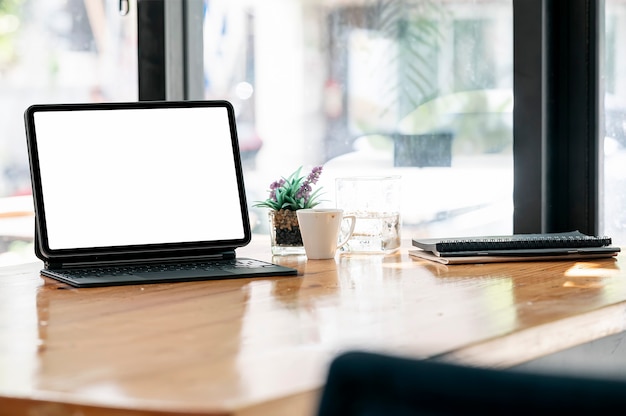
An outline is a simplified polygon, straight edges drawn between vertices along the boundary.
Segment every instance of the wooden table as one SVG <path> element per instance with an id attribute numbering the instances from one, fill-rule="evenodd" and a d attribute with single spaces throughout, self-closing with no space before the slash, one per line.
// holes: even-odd
<path id="1" fill-rule="evenodd" d="M 0 269 L 0 414 L 5 415 L 237 415 L 313 415 L 329 361 L 342 350 L 361 349 L 418 357 L 438 357 L 473 364 L 500 367 L 512 365 L 626 329 L 626 257 L 585 262 L 534 262 L 455 266 L 441 266 L 410 258 L 407 245 L 396 255 L 338 255 L 335 260 L 306 261 L 305 257 L 273 258 L 274 262 L 298 268 L 299 276 L 99 288 L 75 289 L 39 276 L 40 263 Z M 268 242 L 262 239 L 239 251 L 239 255 L 271 260 Z"/>

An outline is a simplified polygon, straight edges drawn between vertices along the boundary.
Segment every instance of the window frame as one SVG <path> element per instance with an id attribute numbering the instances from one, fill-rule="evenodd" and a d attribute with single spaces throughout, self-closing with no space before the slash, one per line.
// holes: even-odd
<path id="1" fill-rule="evenodd" d="M 202 0 L 169 1 L 161 0 L 137 0 L 138 60 L 139 100 L 194 100 L 203 98 L 203 52 L 202 25 L 204 8 Z"/>
<path id="2" fill-rule="evenodd" d="M 602 26 L 603 2 L 596 0 L 514 0 L 514 90 L 515 104 L 513 116 L 514 130 L 514 231 L 518 233 L 527 232 L 556 232 L 576 229 L 589 234 L 599 234 L 601 226 L 601 214 L 602 164 L 600 116 L 601 112 L 600 87 L 600 39 Z"/>

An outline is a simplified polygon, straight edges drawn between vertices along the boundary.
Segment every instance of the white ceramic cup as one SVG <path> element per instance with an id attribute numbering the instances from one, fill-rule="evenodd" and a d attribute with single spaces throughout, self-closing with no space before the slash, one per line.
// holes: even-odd
<path id="1" fill-rule="evenodd" d="M 347 243 L 354 230 L 356 219 L 355 215 L 343 215 L 343 210 L 339 209 L 317 209 L 301 209 L 296 211 L 299 225 L 305 249 L 306 255 L 308 259 L 329 259 L 334 257 L 337 249 Z M 351 221 L 349 230 L 338 243 L 341 224 L 344 219 Z"/>

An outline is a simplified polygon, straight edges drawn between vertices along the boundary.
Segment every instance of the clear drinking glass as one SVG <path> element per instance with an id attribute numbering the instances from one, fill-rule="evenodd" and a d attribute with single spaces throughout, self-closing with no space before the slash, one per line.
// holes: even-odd
<path id="1" fill-rule="evenodd" d="M 364 253 L 392 253 L 398 250 L 401 244 L 401 224 L 400 205 L 401 195 L 400 190 L 401 178 L 398 174 L 389 176 L 377 176 L 345 177 L 336 179 L 336 204 L 337 208 L 343 209 L 345 215 L 354 215 L 356 219 L 356 225 L 352 237 L 340 250 L 345 252 Z"/>

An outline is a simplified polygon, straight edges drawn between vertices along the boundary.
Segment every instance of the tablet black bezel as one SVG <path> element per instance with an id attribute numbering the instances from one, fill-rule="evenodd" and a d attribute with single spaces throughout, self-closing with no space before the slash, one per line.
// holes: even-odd
<path id="1" fill-rule="evenodd" d="M 26 134 L 35 216 L 35 255 L 45 262 L 59 264 L 101 262 L 127 260 L 127 261 L 167 258 L 194 258 L 219 255 L 226 252 L 233 252 L 236 248 L 246 246 L 251 241 L 251 231 L 244 182 L 243 170 L 238 141 L 234 108 L 230 102 L 222 100 L 208 100 L 206 101 L 159 101 L 55 104 L 35 104 L 27 108 L 24 113 Z M 244 237 L 240 239 L 226 240 L 118 246 L 66 249 L 51 249 L 48 244 L 48 234 L 46 228 L 46 215 L 39 164 L 34 117 L 36 113 L 50 111 L 101 110 L 132 109 L 194 108 L 197 107 L 225 107 L 228 114 L 235 170 L 239 187 L 240 212 L 243 223 Z"/>

